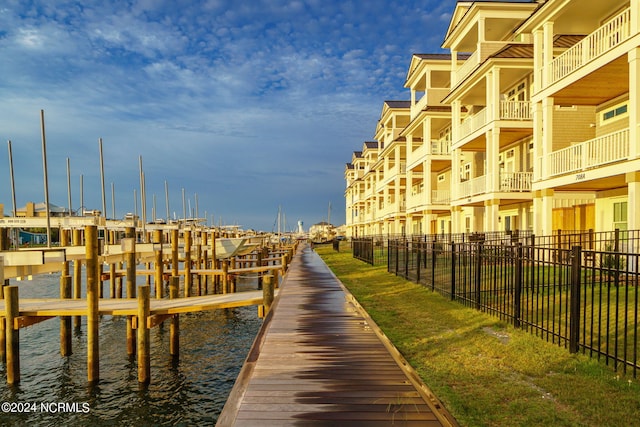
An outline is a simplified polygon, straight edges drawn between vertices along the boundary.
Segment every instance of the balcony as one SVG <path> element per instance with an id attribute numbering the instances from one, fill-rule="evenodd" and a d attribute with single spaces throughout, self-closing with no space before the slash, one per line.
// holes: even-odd
<path id="1" fill-rule="evenodd" d="M 531 101 L 500 101 L 499 120 L 524 121 L 529 121 L 533 119 Z M 466 118 L 462 122 L 460 126 L 460 140 L 465 138 L 489 123 L 493 118 L 489 108 L 485 108 L 477 113 Z"/>
<path id="2" fill-rule="evenodd" d="M 526 192 L 530 192 L 532 188 L 532 184 L 533 172 L 501 172 L 499 175 L 499 187 L 495 189 L 492 188 L 491 181 L 494 174 L 480 176 L 460 183 L 459 191 L 457 193 L 457 199 L 463 199 L 482 194 L 485 194 L 493 191 L 511 193 Z"/>
<path id="3" fill-rule="evenodd" d="M 567 50 L 553 60 L 547 67 L 547 87 L 556 82 L 605 53 L 611 50 L 631 37 L 631 10 L 627 9 L 600 27 L 595 31 Z"/>
<path id="4" fill-rule="evenodd" d="M 460 130 L 459 134 L 461 139 L 465 138 L 477 130 L 484 126 L 489 122 L 488 115 L 488 109 L 484 108 L 479 112 L 464 119 L 460 125 Z"/>
<path id="5" fill-rule="evenodd" d="M 460 183 L 460 186 L 457 193 L 458 199 L 462 199 L 467 198 L 480 194 L 486 193 L 487 187 L 487 176 L 483 175 Z"/>
<path id="6" fill-rule="evenodd" d="M 531 191 L 532 187 L 532 182 L 533 172 L 502 172 L 500 175 L 500 192 L 520 192 Z"/>
<path id="7" fill-rule="evenodd" d="M 436 205 L 449 205 L 451 200 L 450 194 L 450 190 L 446 189 L 448 190 L 432 190 L 431 203 L 431 204 Z"/>
<path id="8" fill-rule="evenodd" d="M 483 42 L 478 45 L 478 49 L 470 55 L 466 61 L 454 72 L 454 81 L 452 81 L 452 88 L 466 78 L 482 63 L 490 56 L 505 46 L 508 42 Z"/>
<path id="9" fill-rule="evenodd" d="M 553 152 L 544 157 L 540 158 L 542 167 L 546 162 L 547 170 L 547 176 L 550 177 L 573 173 L 599 167 L 616 162 L 626 160 L 629 155 L 629 128 L 596 138 L 559 150 Z"/>

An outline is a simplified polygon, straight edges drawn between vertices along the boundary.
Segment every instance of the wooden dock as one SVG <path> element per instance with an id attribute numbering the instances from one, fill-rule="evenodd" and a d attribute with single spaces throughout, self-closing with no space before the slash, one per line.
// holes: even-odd
<path id="1" fill-rule="evenodd" d="M 199 312 L 220 309 L 263 304 L 263 290 L 259 291 L 250 291 L 219 295 L 212 295 L 173 299 L 150 299 L 150 315 L 168 315 Z M 19 316 L 24 317 L 87 316 L 88 303 L 86 299 L 58 299 L 47 298 L 43 299 L 19 299 Z M 135 299 L 100 299 L 98 303 L 98 315 L 137 316 L 139 302 Z M 6 317 L 5 302 L 0 299 L 0 317 Z"/>
<path id="2" fill-rule="evenodd" d="M 389 341 L 315 252 L 306 246 L 295 257 L 281 287 L 280 292 L 257 337 L 217 423 L 220 427 L 235 426 L 400 426 L 453 426 L 458 425 Z"/>

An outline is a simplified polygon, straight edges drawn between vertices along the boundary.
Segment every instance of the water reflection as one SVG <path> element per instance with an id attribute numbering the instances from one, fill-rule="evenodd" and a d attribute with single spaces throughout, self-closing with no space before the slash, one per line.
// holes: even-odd
<path id="1" fill-rule="evenodd" d="M 79 329 L 74 329 L 72 340 L 72 355 L 65 358 L 59 354 L 59 318 L 54 318 L 20 331 L 21 384 L 12 387 L 7 385 L 5 366 L 1 365 L 0 401 L 5 402 L 36 404 L 29 413 L 16 413 L 0 412 L 0 425 L 84 426 L 89 425 L 173 425 L 214 424 L 222 408 L 262 321 L 258 319 L 256 306 L 184 315 L 180 316 L 180 357 L 178 361 L 169 354 L 169 324 L 151 329 L 151 383 L 147 386 L 140 386 L 137 380 L 137 358 L 128 356 L 126 345 L 126 320 L 122 317 L 103 316 L 99 327 L 100 345 L 100 382 L 93 386 L 87 384 L 86 318 Z M 18 283 L 21 298 L 57 297 L 60 276 L 53 274 Z M 256 289 L 256 278 L 239 278 L 238 289 Z M 67 407 L 47 407 L 46 403 L 65 403 Z M 89 413 L 83 412 L 83 403 L 89 403 Z"/>

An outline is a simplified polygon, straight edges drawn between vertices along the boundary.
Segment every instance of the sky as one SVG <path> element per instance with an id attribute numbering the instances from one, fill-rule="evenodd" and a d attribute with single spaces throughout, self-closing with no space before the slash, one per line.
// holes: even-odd
<path id="1" fill-rule="evenodd" d="M 166 187 L 171 217 L 198 216 L 214 223 L 266 231 L 277 229 L 278 211 L 284 228 L 293 230 L 301 220 L 306 231 L 310 225 L 327 220 L 337 226 L 345 223 L 345 165 L 365 141 L 371 141 L 385 100 L 410 100 L 410 90 L 403 87 L 412 53 L 442 53 L 441 46 L 455 4 L 454 0 L 302 0 L 161 0 L 121 1 L 3 0 L 0 4 L 0 138 L 7 146 L 0 149 L 0 198 L 6 216 L 12 212 L 8 140 L 11 144 L 17 207 L 45 200 L 40 110 L 44 112 L 49 203 L 68 208 L 67 160 L 73 211 L 80 209 L 81 197 L 85 208 L 102 210 L 99 138 L 102 143 L 107 218 L 122 218 L 128 211 L 142 213 L 140 169 L 144 175 L 147 220 L 166 217 Z"/>

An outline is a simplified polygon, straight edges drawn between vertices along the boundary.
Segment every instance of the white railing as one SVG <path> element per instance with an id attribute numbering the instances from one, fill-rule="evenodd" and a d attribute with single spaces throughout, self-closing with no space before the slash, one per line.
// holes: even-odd
<path id="1" fill-rule="evenodd" d="M 531 191 L 532 185 L 532 180 L 533 172 L 502 172 L 500 175 L 500 191 L 505 192 L 520 192 Z"/>
<path id="2" fill-rule="evenodd" d="M 532 120 L 532 110 L 530 101 L 500 101 L 500 118 L 503 120 Z"/>
<path id="3" fill-rule="evenodd" d="M 555 151 L 547 155 L 548 176 L 553 176 L 565 174 L 606 165 L 606 164 L 627 159 L 629 154 L 629 129 L 625 129 L 620 131 L 589 140 L 560 150 Z"/>
<path id="4" fill-rule="evenodd" d="M 631 10 L 627 9 L 609 21 L 575 45 L 564 52 L 552 61 L 550 65 L 549 85 L 559 80 L 599 56 L 607 52 L 630 37 L 630 32 Z"/>
<path id="5" fill-rule="evenodd" d="M 487 112 L 488 108 L 484 108 L 484 109 L 477 113 L 468 117 L 463 120 L 460 126 L 460 138 L 464 138 L 472 133 L 476 130 L 488 123 Z"/>
<path id="6" fill-rule="evenodd" d="M 455 72 L 455 82 L 452 82 L 452 86 L 461 81 L 471 73 L 479 63 L 480 59 L 480 55 L 479 51 L 475 51 Z"/>
<path id="7" fill-rule="evenodd" d="M 431 154 L 434 155 L 450 155 L 451 153 L 451 141 L 444 140 L 440 140 L 438 141 L 432 141 L 431 144 Z"/>
<path id="8" fill-rule="evenodd" d="M 458 194 L 458 199 L 467 198 L 478 194 L 482 194 L 486 192 L 486 175 L 484 175 L 460 183 Z"/>
<path id="9" fill-rule="evenodd" d="M 446 205 L 450 204 L 450 190 L 432 190 L 431 203 L 431 204 L 436 205 L 444 204 Z"/>

